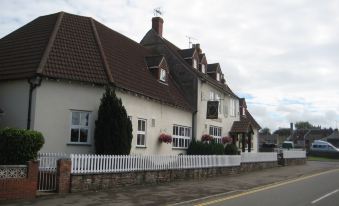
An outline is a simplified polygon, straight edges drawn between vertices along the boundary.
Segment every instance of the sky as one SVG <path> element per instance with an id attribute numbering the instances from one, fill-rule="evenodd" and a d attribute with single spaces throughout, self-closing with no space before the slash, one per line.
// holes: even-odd
<path id="1" fill-rule="evenodd" d="M 139 43 L 150 27 L 154 9 L 160 7 L 163 13 L 164 25 L 163 36 L 180 48 L 184 49 L 189 47 L 188 37 L 193 37 L 193 43 L 200 43 L 202 50 L 206 54 L 208 63 L 214 63 L 219 62 L 226 78 L 226 82 L 239 97 L 245 97 L 249 110 L 262 127 L 268 127 L 273 131 L 282 127 L 289 127 L 289 122 L 308 121 L 314 125 L 336 128 L 339 124 L 339 0 L 286 0 L 282 1 L 262 0 L 211 0 L 207 1 L 199 0 L 190 1 L 174 0 L 103 0 L 99 1 L 87 0 L 0 0 L 0 38 L 1 38 L 39 16 L 63 11 L 75 14 L 91 17 Z"/>

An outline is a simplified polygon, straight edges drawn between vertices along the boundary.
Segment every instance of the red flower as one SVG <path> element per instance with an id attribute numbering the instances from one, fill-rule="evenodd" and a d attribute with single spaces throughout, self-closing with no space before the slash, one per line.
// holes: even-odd
<path id="1" fill-rule="evenodd" d="M 212 136 L 208 134 L 204 134 L 203 136 L 202 134 L 201 141 L 204 142 L 208 142 L 213 140 L 213 136 Z"/>
<path id="2" fill-rule="evenodd" d="M 160 142 L 169 143 L 173 142 L 172 141 L 172 137 L 173 136 L 169 135 L 162 133 L 161 135 L 160 133 L 159 140 Z"/>
<path id="3" fill-rule="evenodd" d="M 225 144 L 233 142 L 232 141 L 232 137 L 227 136 L 223 136 L 225 137 L 222 137 L 222 143 Z"/>

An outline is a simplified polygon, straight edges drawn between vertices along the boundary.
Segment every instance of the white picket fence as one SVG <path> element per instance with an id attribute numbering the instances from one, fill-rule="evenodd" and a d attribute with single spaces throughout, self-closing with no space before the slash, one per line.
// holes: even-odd
<path id="1" fill-rule="evenodd" d="M 306 158 L 306 151 L 296 150 L 283 150 L 283 158 L 287 159 L 294 158 Z"/>
<path id="2" fill-rule="evenodd" d="M 145 156 L 141 155 L 122 155 L 118 156 L 112 155 L 86 155 L 72 154 L 70 157 L 72 162 L 71 171 L 72 174 L 95 173 L 113 173 L 118 172 L 141 171 L 166 170 L 171 169 L 188 169 L 197 168 L 220 167 L 239 166 L 241 162 L 241 156 L 239 155 L 232 156 L 222 155 L 211 155 L 207 156 L 193 155 L 149 155 Z"/>
<path id="3" fill-rule="evenodd" d="M 259 162 L 266 162 L 277 161 L 277 153 L 275 152 L 267 152 L 263 153 L 242 153 L 241 156 L 241 161 L 242 163 Z"/>

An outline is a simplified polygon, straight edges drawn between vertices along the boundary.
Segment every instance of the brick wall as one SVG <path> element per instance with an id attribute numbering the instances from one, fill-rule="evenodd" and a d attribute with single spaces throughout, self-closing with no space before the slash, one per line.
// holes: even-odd
<path id="1" fill-rule="evenodd" d="M 289 159 L 284 159 L 283 161 L 283 165 L 286 166 L 297 165 L 306 164 L 306 158 L 287 158 Z"/>
<path id="2" fill-rule="evenodd" d="M 19 199 L 31 199 L 35 198 L 36 194 L 38 177 L 38 162 L 36 161 L 29 161 L 27 164 L 27 174 L 26 178 L 1 178 L 0 181 L 0 201 L 6 200 Z"/>

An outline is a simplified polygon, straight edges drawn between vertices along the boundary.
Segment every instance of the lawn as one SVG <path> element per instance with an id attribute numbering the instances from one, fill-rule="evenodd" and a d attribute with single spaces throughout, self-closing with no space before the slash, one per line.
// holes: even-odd
<path id="1" fill-rule="evenodd" d="M 339 163 L 339 159 L 336 159 L 324 157 L 310 156 L 309 157 L 308 155 L 307 160 L 312 161 L 338 161 Z"/>

